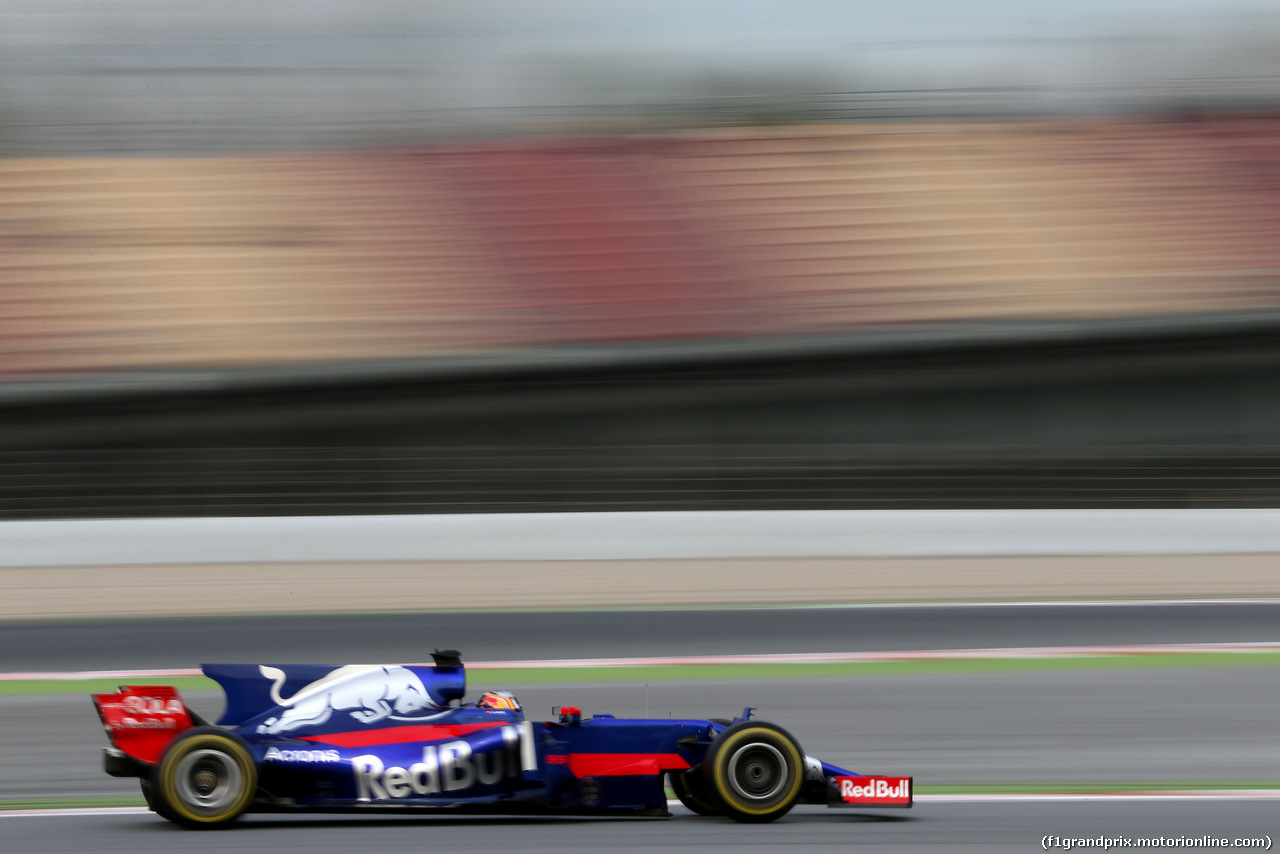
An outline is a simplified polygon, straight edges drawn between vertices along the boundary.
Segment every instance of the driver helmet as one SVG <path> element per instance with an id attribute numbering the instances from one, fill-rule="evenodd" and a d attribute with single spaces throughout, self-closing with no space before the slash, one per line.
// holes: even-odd
<path id="1" fill-rule="evenodd" d="M 486 691 L 480 698 L 477 705 L 483 709 L 495 709 L 514 710 L 518 711 L 522 708 L 519 702 L 510 691 Z"/>

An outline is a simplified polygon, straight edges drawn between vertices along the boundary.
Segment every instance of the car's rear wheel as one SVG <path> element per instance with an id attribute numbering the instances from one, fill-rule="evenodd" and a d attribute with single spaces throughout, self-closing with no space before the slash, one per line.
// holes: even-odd
<path id="1" fill-rule="evenodd" d="M 223 730 L 201 727 L 184 732 L 167 748 L 156 770 L 152 795 L 155 811 L 166 818 L 192 828 L 214 828 L 224 826 L 242 814 L 252 802 L 257 788 L 257 769 L 248 748 L 241 739 Z"/>
<path id="2" fill-rule="evenodd" d="M 147 807 L 162 817 L 171 821 L 177 821 L 176 816 L 163 805 L 158 799 L 156 795 L 156 787 L 152 780 L 143 778 L 140 782 L 140 787 Z"/>
<path id="3" fill-rule="evenodd" d="M 696 814 L 704 816 L 714 816 L 723 815 L 723 811 L 716 805 L 715 796 L 699 769 L 686 772 L 673 772 L 669 774 L 671 786 L 676 796 L 685 807 Z"/>
<path id="4" fill-rule="evenodd" d="M 800 796 L 804 775 L 804 754 L 796 740 L 784 730 L 772 724 L 753 721 L 743 721 L 727 728 L 714 741 L 704 762 L 703 771 L 724 814 L 742 822 L 769 822 L 781 817 L 794 806 Z"/>

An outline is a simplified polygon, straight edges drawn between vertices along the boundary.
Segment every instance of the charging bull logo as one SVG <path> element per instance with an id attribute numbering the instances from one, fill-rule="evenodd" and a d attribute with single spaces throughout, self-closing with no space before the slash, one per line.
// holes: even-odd
<path id="1" fill-rule="evenodd" d="M 280 715 L 271 717 L 257 728 L 257 733 L 274 734 L 326 723 L 334 711 L 347 711 L 352 718 L 364 724 L 372 724 L 396 715 L 406 715 L 436 706 L 420 677 L 403 666 L 351 665 L 341 667 L 302 688 L 290 697 L 283 697 L 280 692 L 286 680 L 283 670 L 263 665 L 259 667 L 261 675 L 273 682 L 270 692 L 271 700 L 285 709 Z"/>

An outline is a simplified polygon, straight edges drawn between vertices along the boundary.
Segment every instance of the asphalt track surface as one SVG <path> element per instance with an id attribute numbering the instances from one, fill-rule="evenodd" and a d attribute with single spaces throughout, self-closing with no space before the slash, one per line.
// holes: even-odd
<path id="1" fill-rule="evenodd" d="M 635 682 L 489 683 L 482 672 L 469 673 L 470 695 L 486 688 L 514 689 L 531 719 L 549 719 L 553 705 L 579 705 L 587 714 L 610 713 L 623 717 L 733 717 L 749 705 L 758 709 L 757 716 L 788 728 L 810 754 L 862 773 L 911 774 L 921 783 L 944 784 L 1128 781 L 1209 781 L 1274 780 L 1280 778 L 1280 744 L 1275 709 L 1280 707 L 1280 667 L 1257 668 L 1023 672 L 799 678 L 688 680 Z M 103 775 L 100 764 L 105 737 L 87 696 L 79 694 L 0 697 L 0 798 L 42 798 L 72 796 L 134 796 L 135 784 Z M 222 712 L 221 694 L 210 690 L 183 694 L 191 708 L 211 719 Z"/>
<path id="2" fill-rule="evenodd" d="M 1280 603 L 1241 604 L 964 606 L 938 607 L 770 608 L 593 612 L 438 613 L 169 618 L 0 623 L 0 672 L 191 668 L 204 662 L 327 663 L 428 661 L 431 649 L 459 648 L 467 661 L 702 655 L 879 651 L 1130 644 L 1255 642 L 1280 640 Z"/>
<path id="3" fill-rule="evenodd" d="M 471 688 L 512 687 L 533 719 L 548 716 L 553 703 L 622 716 L 732 716 L 748 704 L 795 733 L 807 752 L 863 772 L 913 774 L 921 784 L 1050 782 L 1275 780 L 1280 777 L 1280 680 L 1271 667 L 1003 672 L 778 679 L 488 685 L 475 671 Z M 115 631 L 75 624 L 6 625 L 0 641 L 8 670 L 191 666 L 201 660 L 408 660 L 435 646 L 460 646 L 472 660 L 676 654 L 1277 640 L 1277 605 L 1228 605 L 821 609 L 586 614 L 418 615 L 191 621 L 121 621 Z M 1280 836 L 1280 809 L 1274 801 L 920 803 L 911 812 L 854 813 L 807 809 L 765 828 L 695 818 L 676 808 L 674 819 L 615 821 L 425 818 L 411 820 L 253 817 L 226 833 L 187 834 L 148 814 L 21 818 L 0 816 L 0 851 L 86 851 L 346 851 L 377 846 L 479 850 L 773 850 L 794 844 L 808 849 L 1038 851 L 1042 836 Z M 134 795 L 136 783 L 106 777 L 99 768 L 103 734 L 86 697 L 75 695 L 0 697 L 0 798 Z M 217 715 L 221 702 L 216 692 L 192 692 L 187 701 L 205 715 Z"/>

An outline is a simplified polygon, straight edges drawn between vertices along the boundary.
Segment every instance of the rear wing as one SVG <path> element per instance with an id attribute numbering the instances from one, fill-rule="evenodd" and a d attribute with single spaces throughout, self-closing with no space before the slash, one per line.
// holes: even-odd
<path id="1" fill-rule="evenodd" d="M 170 741 L 179 733 L 204 722 L 200 717 L 189 710 L 182 701 L 176 688 L 168 686 L 122 686 L 116 693 L 90 695 L 112 745 L 131 758 L 147 764 L 156 764 Z"/>

